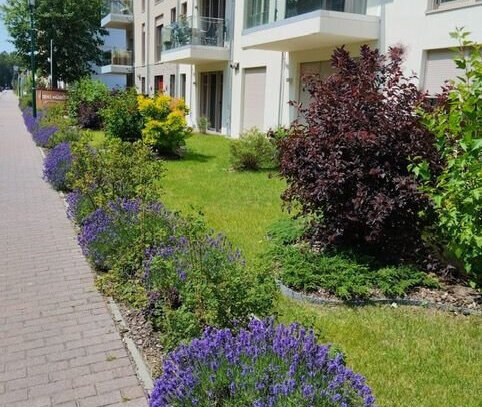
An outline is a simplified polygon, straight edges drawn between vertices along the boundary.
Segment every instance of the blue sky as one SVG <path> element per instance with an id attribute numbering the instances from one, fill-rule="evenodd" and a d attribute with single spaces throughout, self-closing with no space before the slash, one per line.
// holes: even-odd
<path id="1" fill-rule="evenodd" d="M 13 51 L 14 49 L 12 45 L 8 40 L 8 35 L 6 30 L 3 24 L 3 20 L 0 19 L 0 52 L 7 51 Z M 0 0 L 0 4 L 4 4 L 7 0 Z"/>

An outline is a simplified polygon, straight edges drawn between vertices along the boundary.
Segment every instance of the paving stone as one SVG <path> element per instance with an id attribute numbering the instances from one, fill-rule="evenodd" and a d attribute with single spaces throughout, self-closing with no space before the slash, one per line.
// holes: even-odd
<path id="1" fill-rule="evenodd" d="M 73 227 L 66 217 L 64 203 L 59 195 L 42 180 L 42 157 L 25 128 L 18 106 L 18 101 L 11 91 L 0 95 L 0 311 L 0 407 L 48 407 L 52 406 L 75 407 L 124 405 L 128 407 L 147 407 L 147 402 L 134 374 L 134 369 L 102 297 L 95 289 L 93 274 L 79 249 Z"/>

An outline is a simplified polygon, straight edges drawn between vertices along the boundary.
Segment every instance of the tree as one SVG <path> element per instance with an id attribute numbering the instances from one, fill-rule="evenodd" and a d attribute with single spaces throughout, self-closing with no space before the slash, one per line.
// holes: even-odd
<path id="1" fill-rule="evenodd" d="M 413 170 L 424 182 L 423 191 L 427 193 L 432 200 L 438 218 L 435 226 L 437 243 L 445 245 L 445 253 L 460 269 L 464 268 L 467 273 L 471 273 L 478 279 L 478 283 L 482 284 L 482 137 L 482 68 L 481 45 L 469 39 L 469 33 L 460 29 L 450 35 L 459 41 L 459 49 L 453 63 L 460 69 L 458 79 L 445 86 L 439 97 L 439 106 L 433 111 L 424 112 L 423 121 L 427 128 L 435 134 L 437 150 L 444 162 L 443 172 L 436 174 L 431 173 L 426 162 L 413 166 Z"/>
<path id="2" fill-rule="evenodd" d="M 341 47 L 332 56 L 332 65 L 336 72 L 325 80 L 313 77 L 306 83 L 313 100 L 307 109 L 302 109 L 307 124 L 295 126 L 290 136 L 281 142 L 281 172 L 288 182 L 288 188 L 284 195 L 286 202 L 300 202 L 302 213 L 313 218 L 313 238 L 325 245 L 336 245 L 362 249 L 386 259 L 400 261 L 412 256 L 421 245 L 421 234 L 426 224 L 419 216 L 419 212 L 428 209 L 429 200 L 418 188 L 418 183 L 408 168 L 410 157 L 424 159 L 436 173 L 438 166 L 438 157 L 434 144 L 435 138 L 422 124 L 420 118 L 415 113 L 424 96 L 408 78 L 403 75 L 401 66 L 403 51 L 398 48 L 391 48 L 387 57 L 363 45 L 360 58 L 353 58 Z"/>
<path id="3" fill-rule="evenodd" d="M 11 86 L 14 74 L 14 70 L 13 67 L 18 64 L 17 58 L 15 53 L 2 52 L 0 55 L 0 86 Z"/>
<path id="4" fill-rule="evenodd" d="M 54 54 L 52 83 L 56 83 L 58 79 L 70 83 L 92 72 L 92 65 L 101 63 L 102 53 L 99 47 L 103 44 L 103 37 L 108 32 L 100 27 L 101 7 L 101 0 L 85 0 L 81 1 L 67 0 L 36 0 L 35 16 L 37 35 L 37 65 L 41 74 L 47 76 L 50 72 L 50 40 L 54 41 Z M 6 4 L 1 6 L 0 10 L 6 26 L 23 64 L 29 67 L 30 55 L 30 14 L 27 0 L 7 0 Z"/>

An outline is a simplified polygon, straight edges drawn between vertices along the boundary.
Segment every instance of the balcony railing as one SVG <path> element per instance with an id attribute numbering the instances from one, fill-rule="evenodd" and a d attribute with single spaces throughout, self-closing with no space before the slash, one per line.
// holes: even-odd
<path id="1" fill-rule="evenodd" d="M 132 51 L 130 50 L 115 48 L 104 52 L 104 59 L 103 66 L 109 65 L 124 66 L 132 66 L 133 62 Z"/>
<path id="2" fill-rule="evenodd" d="M 224 47 L 225 35 L 224 20 L 219 18 L 203 17 L 199 17 L 195 19 L 191 17 L 181 17 L 178 21 L 173 23 L 169 26 L 162 29 L 161 37 L 162 51 L 165 51 L 189 45 L 196 45 L 218 47 Z"/>
<path id="3" fill-rule="evenodd" d="M 110 14 L 124 15 L 131 16 L 133 15 L 133 0 L 104 0 L 102 4 L 102 18 Z"/>
<path id="4" fill-rule="evenodd" d="M 245 28 L 250 28 L 297 16 L 317 10 L 323 10 L 344 12 L 360 14 L 366 14 L 367 0 L 246 0 L 246 14 Z"/>

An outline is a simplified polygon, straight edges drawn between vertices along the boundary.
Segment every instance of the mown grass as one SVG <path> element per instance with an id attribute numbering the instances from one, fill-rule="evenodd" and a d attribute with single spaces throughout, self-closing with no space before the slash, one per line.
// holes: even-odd
<path id="1" fill-rule="evenodd" d="M 287 215 L 282 213 L 280 196 L 286 184 L 273 171 L 249 172 L 235 172 L 230 169 L 229 158 L 229 143 L 227 139 L 212 135 L 196 135 L 188 140 L 188 152 L 182 160 L 171 160 L 166 162 L 166 173 L 160 182 L 164 189 L 163 200 L 167 207 L 185 212 L 202 211 L 211 228 L 226 234 L 235 246 L 242 250 L 246 257 L 251 259 L 260 252 L 266 228 L 276 220 Z"/>
<path id="2" fill-rule="evenodd" d="M 348 364 L 367 377 L 381 407 L 480 407 L 480 390 L 482 386 L 480 371 L 482 356 L 482 319 L 477 317 L 463 317 L 435 311 L 405 307 L 394 309 L 390 307 L 368 307 L 358 308 L 340 307 L 330 308 L 311 306 L 280 298 L 277 304 L 277 312 L 283 322 L 298 321 L 305 325 L 314 327 L 322 340 L 336 344 L 346 353 Z M 274 174 L 267 172 L 254 173 L 250 172 L 238 173 L 229 170 L 229 141 L 219 136 L 194 136 L 188 140 L 188 153 L 184 159 L 166 162 L 166 173 L 161 182 L 164 189 L 164 202 L 170 208 L 183 211 L 201 210 L 213 229 L 224 232 L 235 245 L 241 248 L 250 263 L 264 248 L 263 237 L 267 226 L 285 215 L 281 210 L 280 196 L 285 184 Z"/>

